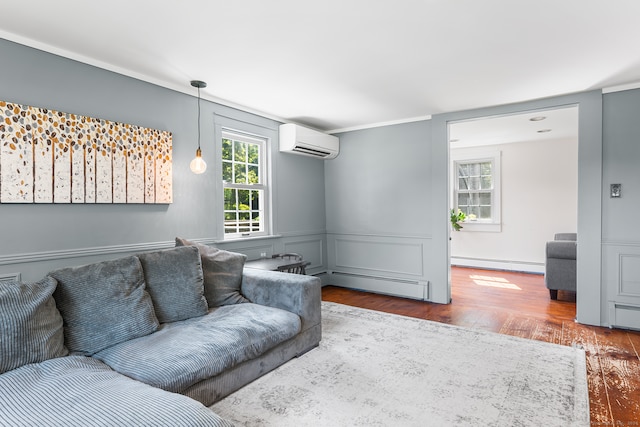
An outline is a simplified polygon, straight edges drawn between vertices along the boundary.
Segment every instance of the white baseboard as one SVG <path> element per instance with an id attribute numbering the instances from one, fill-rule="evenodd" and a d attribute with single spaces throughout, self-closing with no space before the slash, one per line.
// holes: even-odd
<path id="1" fill-rule="evenodd" d="M 531 273 L 540 274 L 544 274 L 545 267 L 543 263 L 533 263 L 512 261 L 500 260 L 490 260 L 456 257 L 451 257 L 451 266 L 470 267 L 494 270 L 500 270 Z"/>

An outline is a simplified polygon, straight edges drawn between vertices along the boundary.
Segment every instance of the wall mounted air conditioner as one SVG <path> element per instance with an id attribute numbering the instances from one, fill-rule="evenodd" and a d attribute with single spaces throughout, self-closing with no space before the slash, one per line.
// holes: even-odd
<path id="1" fill-rule="evenodd" d="M 284 124 L 279 126 L 279 151 L 325 159 L 333 159 L 339 154 L 339 138 L 311 129 L 295 124 Z"/>

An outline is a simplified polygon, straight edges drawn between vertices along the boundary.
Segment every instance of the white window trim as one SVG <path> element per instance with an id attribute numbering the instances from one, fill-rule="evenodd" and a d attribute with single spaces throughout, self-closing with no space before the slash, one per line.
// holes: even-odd
<path id="1" fill-rule="evenodd" d="M 263 218 L 263 230 L 259 232 L 233 233 L 225 234 L 224 227 L 224 188 L 247 188 L 247 186 L 232 184 L 226 184 L 221 178 L 222 196 L 222 234 L 224 241 L 242 240 L 256 238 L 263 238 L 271 236 L 271 197 L 270 192 L 271 188 L 270 183 L 271 181 L 270 140 L 267 136 L 255 134 L 222 126 L 219 142 L 220 157 L 219 166 L 222 166 L 222 139 L 227 138 L 231 139 L 235 138 L 248 141 L 252 140 L 260 144 L 260 179 L 263 184 L 253 185 L 249 187 L 264 191 L 263 198 L 263 210 L 265 218 Z"/>
<path id="2" fill-rule="evenodd" d="M 494 185 L 492 205 L 492 221 L 486 221 L 479 220 L 475 221 L 465 220 L 461 232 L 467 231 L 484 232 L 501 232 L 502 225 L 501 218 L 501 151 L 493 149 L 474 149 L 462 148 L 460 149 L 452 149 L 450 156 L 450 206 L 457 211 L 456 188 L 457 171 L 456 166 L 456 162 L 476 162 L 491 161 L 493 164 L 493 179 Z"/>

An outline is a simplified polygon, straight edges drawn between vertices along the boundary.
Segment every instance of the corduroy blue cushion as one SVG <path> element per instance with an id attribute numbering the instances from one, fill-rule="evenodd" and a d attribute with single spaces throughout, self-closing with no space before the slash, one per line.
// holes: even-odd
<path id="1" fill-rule="evenodd" d="M 70 427 L 130 427 L 134 426 L 217 427 L 228 427 L 233 426 L 199 402 L 182 395 L 171 393 L 146 385 L 117 373 L 100 361 L 85 356 L 68 356 L 25 366 L 0 375 L 0 426 L 33 427 L 61 426 Z"/>
<path id="2" fill-rule="evenodd" d="M 50 277 L 34 283 L 4 282 L 0 284 L 0 374 L 17 368 L 30 363 L 35 363 L 58 357 L 66 356 L 69 352 L 64 345 L 63 322 L 52 295 L 56 287 L 56 280 Z"/>
<path id="3" fill-rule="evenodd" d="M 208 307 L 213 307 L 248 302 L 248 300 L 240 293 L 244 266 L 246 259 L 246 255 L 223 250 L 210 246 L 192 242 L 181 238 L 175 238 L 176 246 L 196 246 L 200 252 L 204 277 L 205 296 L 208 302 Z"/>
<path id="4" fill-rule="evenodd" d="M 207 301 L 204 296 L 204 285 L 200 254 L 197 248 L 192 246 L 186 246 L 140 254 L 138 256 L 142 265 L 146 284 L 146 288 L 152 299 L 156 315 L 160 323 L 172 322 L 205 315 L 208 311 Z"/>
<path id="5" fill-rule="evenodd" d="M 168 391 L 181 392 L 192 385 L 216 375 L 242 362 L 256 357 L 297 334 L 301 328 L 301 320 L 296 314 L 283 310 L 250 303 L 213 308 L 206 316 L 161 325 L 156 333 L 113 346 L 94 355 L 120 373 L 148 384 Z"/>
<path id="6" fill-rule="evenodd" d="M 65 344 L 70 351 L 86 355 L 90 355 L 110 346 L 154 332 L 159 327 L 150 296 L 146 291 L 142 267 L 138 258 L 134 256 L 76 267 L 64 268 L 50 272 L 49 275 L 58 281 L 58 285 L 53 295 L 64 322 Z"/>

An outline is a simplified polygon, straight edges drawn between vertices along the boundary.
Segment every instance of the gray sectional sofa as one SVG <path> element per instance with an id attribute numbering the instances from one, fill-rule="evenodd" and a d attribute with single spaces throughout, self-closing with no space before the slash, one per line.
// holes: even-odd
<path id="1" fill-rule="evenodd" d="M 320 313 L 320 280 L 315 277 L 243 268 L 245 256 L 177 239 L 177 247 L 83 266 L 57 269 L 37 283 L 0 283 L 0 426 L 230 426 L 229 422 L 219 417 L 207 407 L 274 368 L 318 345 L 321 338 Z"/>

